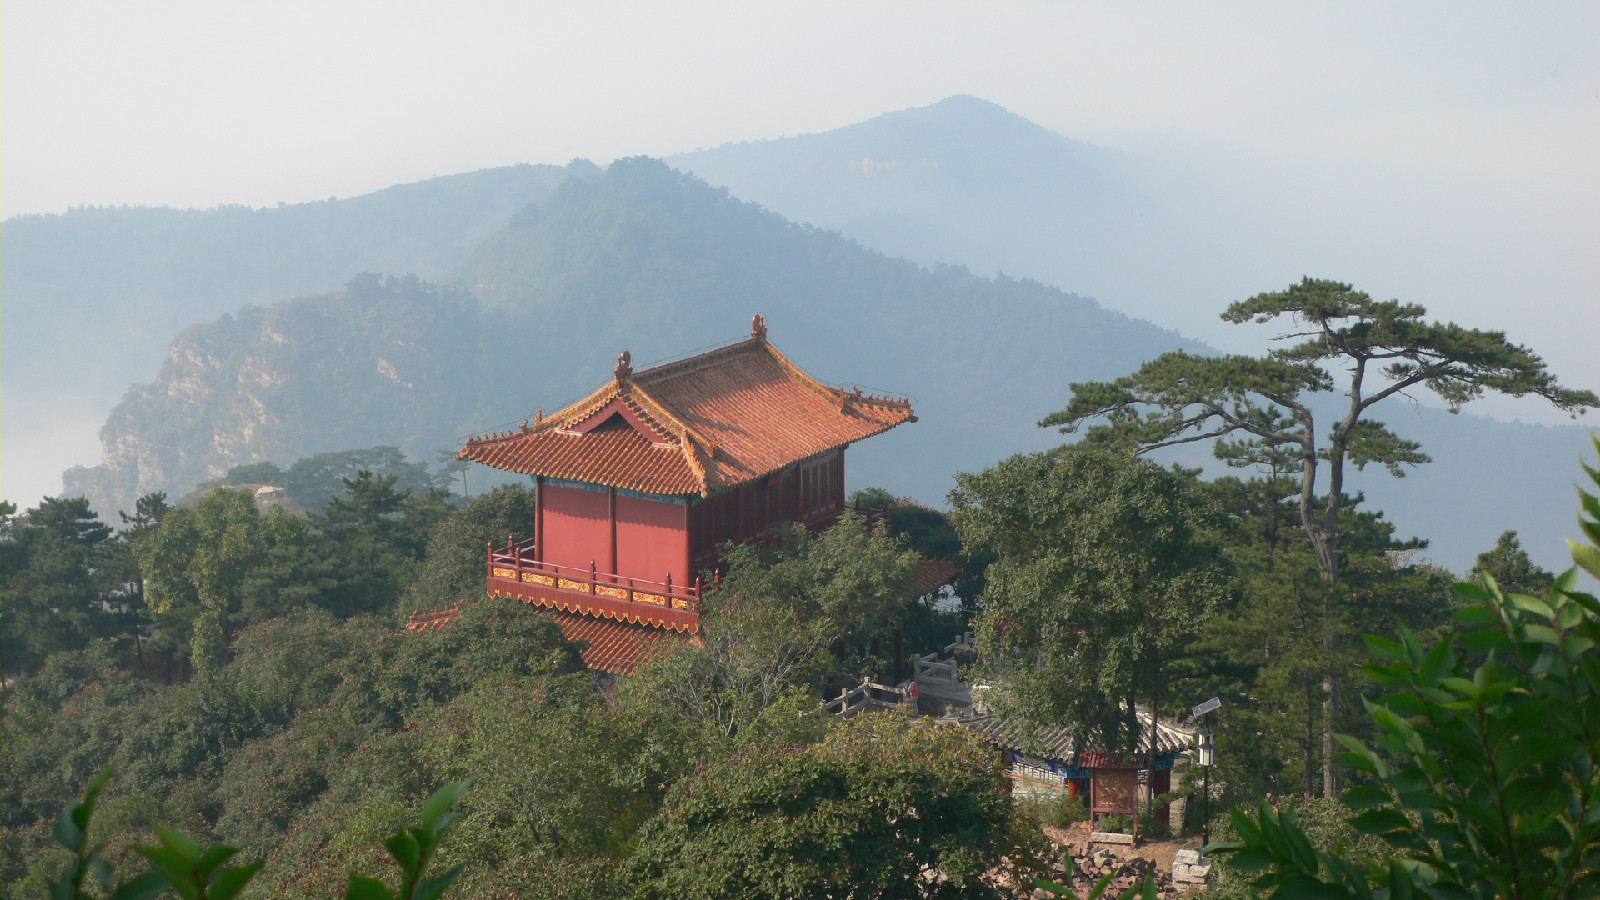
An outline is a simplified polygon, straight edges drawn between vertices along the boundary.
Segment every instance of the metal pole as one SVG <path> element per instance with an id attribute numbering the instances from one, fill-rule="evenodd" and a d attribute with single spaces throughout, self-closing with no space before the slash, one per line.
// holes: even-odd
<path id="1" fill-rule="evenodd" d="M 1209 777 L 1211 765 L 1205 766 L 1204 783 L 1203 818 L 1203 836 L 1202 849 L 1209 845 Z"/>

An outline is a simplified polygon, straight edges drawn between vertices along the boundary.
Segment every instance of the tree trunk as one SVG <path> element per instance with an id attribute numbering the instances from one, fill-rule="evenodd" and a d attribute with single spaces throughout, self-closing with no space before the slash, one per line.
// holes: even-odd
<path id="1" fill-rule="evenodd" d="M 1303 746 L 1304 754 L 1303 779 L 1303 797 L 1309 801 L 1315 796 L 1314 775 L 1316 768 L 1315 712 L 1316 705 L 1313 693 L 1314 680 L 1308 673 L 1303 680 L 1305 700 Z"/>
<path id="2" fill-rule="evenodd" d="M 1334 759 L 1335 753 L 1334 729 L 1338 706 L 1339 677 L 1331 674 L 1325 677 L 1323 684 L 1324 689 L 1322 742 L 1323 764 L 1323 797 L 1328 798 L 1336 798 L 1340 791 L 1339 778 Z M 1331 650 L 1332 637 L 1330 636 L 1325 649 Z"/>
<path id="3" fill-rule="evenodd" d="M 1154 800 L 1155 794 L 1154 768 L 1158 730 L 1158 715 L 1159 683 L 1152 685 L 1152 693 L 1150 710 L 1151 722 L 1147 752 L 1147 794 L 1146 817 L 1153 819 Z"/>
<path id="4" fill-rule="evenodd" d="M 1335 665 L 1335 654 L 1337 647 L 1337 635 L 1333 624 L 1336 620 L 1333 607 L 1334 586 L 1337 580 L 1336 568 L 1324 603 L 1323 644 L 1324 659 L 1323 664 L 1324 674 L 1322 685 L 1324 694 L 1322 706 L 1322 788 L 1324 798 L 1335 798 L 1339 792 L 1338 775 L 1335 763 L 1335 745 L 1334 734 L 1340 678 Z"/>

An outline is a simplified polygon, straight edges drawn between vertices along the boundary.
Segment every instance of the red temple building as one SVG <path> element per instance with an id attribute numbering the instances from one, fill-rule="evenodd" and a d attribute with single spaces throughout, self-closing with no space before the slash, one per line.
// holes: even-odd
<path id="1" fill-rule="evenodd" d="M 750 540 L 780 522 L 795 522 L 817 531 L 832 524 L 845 510 L 844 450 L 852 443 L 916 419 L 909 400 L 829 386 L 807 375 L 768 342 L 765 321 L 757 314 L 749 338 L 636 373 L 627 350 L 620 355 L 611 382 L 550 417 L 541 413 L 514 431 L 472 437 L 457 457 L 533 477 L 538 495 L 535 534 L 509 537 L 505 547 L 489 547 L 486 576 L 489 595 L 515 598 L 549 611 L 570 638 L 588 643 L 585 660 L 589 667 L 626 675 L 666 641 L 688 639 L 699 631 L 702 579 L 717 565 L 720 545 Z M 440 627 L 454 615 L 454 609 L 413 615 L 411 630 Z"/>

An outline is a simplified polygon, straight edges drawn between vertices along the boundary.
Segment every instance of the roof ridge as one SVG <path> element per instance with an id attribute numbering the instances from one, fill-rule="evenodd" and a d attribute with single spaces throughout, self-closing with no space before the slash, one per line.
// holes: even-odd
<path id="1" fill-rule="evenodd" d="M 691 440 L 707 448 L 707 453 L 715 453 L 716 442 L 683 420 L 648 392 L 644 386 L 633 383 L 626 399 L 631 399 L 635 394 L 648 403 L 648 409 L 641 410 L 651 417 L 660 419 L 662 424 L 668 426 L 668 430 L 675 430 L 680 437 L 686 433 Z"/>
<path id="2" fill-rule="evenodd" d="M 766 344 L 765 340 L 750 336 L 733 341 L 696 353 L 678 359 L 670 360 L 636 372 L 633 377 L 637 379 L 646 378 L 653 381 L 658 381 L 684 374 L 721 359 Z"/>

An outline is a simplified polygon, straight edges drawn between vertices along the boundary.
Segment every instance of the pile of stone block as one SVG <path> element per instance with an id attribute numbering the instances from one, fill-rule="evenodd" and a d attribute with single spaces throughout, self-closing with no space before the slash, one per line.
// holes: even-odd
<path id="1" fill-rule="evenodd" d="M 1189 849 L 1178 850 L 1175 856 L 1172 869 L 1172 879 L 1176 884 L 1187 887 L 1199 888 L 1205 886 L 1211 867 L 1210 858 L 1202 857 L 1197 850 Z"/>
<path id="2" fill-rule="evenodd" d="M 1147 877 L 1154 878 L 1159 898 L 1163 900 L 1175 900 L 1179 895 L 1179 890 L 1169 874 L 1158 869 L 1154 860 L 1130 855 L 1108 848 L 1094 848 L 1090 845 L 1080 845 L 1066 851 L 1072 859 L 1072 880 L 1067 882 L 1067 868 L 1064 862 L 1055 866 L 1052 875 L 1057 883 L 1071 887 L 1078 897 L 1087 896 L 1091 888 L 1109 873 L 1111 880 L 1104 897 L 1114 897 L 1131 887 L 1142 885 Z M 1049 893 L 1037 890 L 1034 895 L 1041 900 Z"/>

